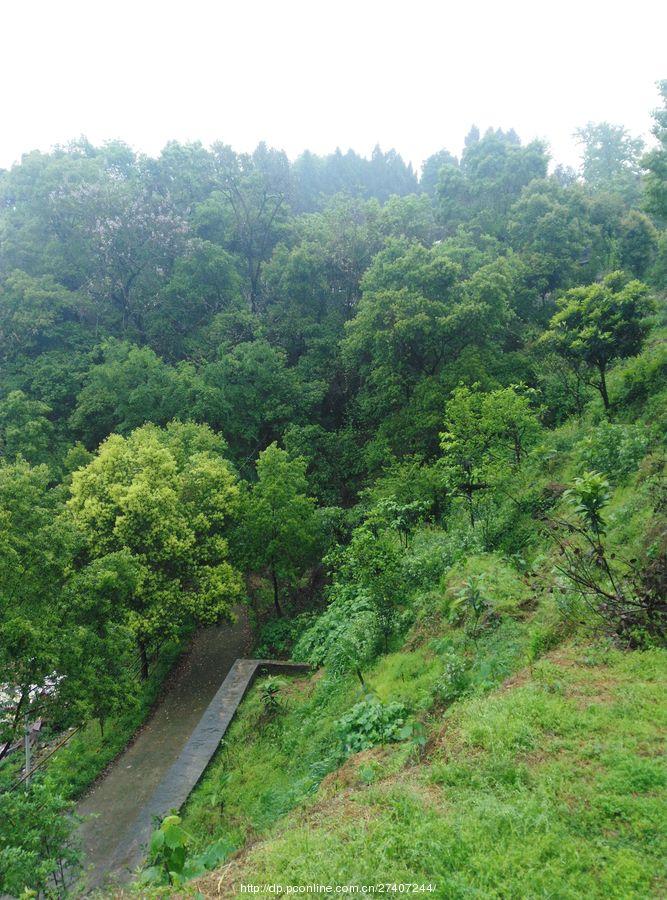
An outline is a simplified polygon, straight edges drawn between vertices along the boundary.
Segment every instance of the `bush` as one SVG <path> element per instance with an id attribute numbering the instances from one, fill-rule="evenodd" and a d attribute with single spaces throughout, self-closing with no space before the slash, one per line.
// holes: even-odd
<path id="1" fill-rule="evenodd" d="M 28 789 L 8 789 L 8 784 L 0 784 L 0 896 L 17 896 L 27 889 L 34 891 L 34 896 L 64 896 L 67 882 L 75 875 L 81 860 L 74 836 L 79 819 L 71 814 L 72 804 L 66 801 L 36 774 Z"/>
<path id="2" fill-rule="evenodd" d="M 469 605 L 466 601 L 466 596 L 472 600 L 471 589 L 476 588 L 497 613 L 514 613 L 522 602 L 528 599 L 530 590 L 513 565 L 506 559 L 495 554 L 479 554 L 468 558 L 463 562 L 453 567 L 443 582 L 451 613 L 455 616 L 467 611 Z"/>
<path id="3" fill-rule="evenodd" d="M 644 426 L 624 424 L 615 424 L 607 421 L 601 423 L 578 444 L 577 453 L 580 468 L 602 472 L 612 483 L 620 481 L 636 469 L 639 463 L 646 453 L 650 442 L 650 435 Z"/>
<path id="4" fill-rule="evenodd" d="M 312 618 L 310 614 L 303 614 L 294 618 L 276 618 L 268 621 L 261 627 L 257 650 L 257 657 L 262 658 L 277 658 L 289 656 L 294 644 L 307 627 Z"/>
<path id="5" fill-rule="evenodd" d="M 139 881 L 141 885 L 173 885 L 177 887 L 189 879 L 202 876 L 205 872 L 218 867 L 235 848 L 223 839 L 211 844 L 204 852 L 194 856 L 189 856 L 188 851 L 192 843 L 192 838 L 182 827 L 180 815 L 170 815 L 165 818 L 158 829 L 152 833 L 149 845 L 149 866 L 142 871 Z"/>
<path id="6" fill-rule="evenodd" d="M 433 690 L 434 696 L 438 701 L 449 703 L 461 696 L 468 686 L 468 679 L 465 661 L 459 656 L 453 653 L 449 653 L 445 656 L 443 673 L 436 682 Z"/>
<path id="7" fill-rule="evenodd" d="M 358 703 L 335 724 L 346 755 L 356 753 L 383 744 L 408 739 L 412 734 L 412 727 L 406 724 L 407 713 L 404 705 L 396 702 L 383 704 L 376 698 L 369 696 Z"/>
<path id="8" fill-rule="evenodd" d="M 286 685 L 285 681 L 275 676 L 268 676 L 261 684 L 259 691 L 260 699 L 266 713 L 270 715 L 276 713 L 279 709 L 281 705 L 280 696 L 281 691 Z"/>

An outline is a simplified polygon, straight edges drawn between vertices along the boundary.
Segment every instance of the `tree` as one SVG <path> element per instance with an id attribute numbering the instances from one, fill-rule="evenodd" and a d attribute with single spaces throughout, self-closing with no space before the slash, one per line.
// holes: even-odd
<path id="1" fill-rule="evenodd" d="M 297 369 L 288 367 L 284 352 L 272 346 L 264 339 L 242 343 L 228 352 L 222 352 L 220 359 L 205 366 L 201 374 L 206 390 L 202 412 L 206 419 L 225 435 L 236 458 L 248 462 L 261 450 L 280 437 L 281 433 L 290 422 L 304 421 L 322 395 L 325 386 L 319 381 L 304 383 Z"/>
<path id="2" fill-rule="evenodd" d="M 624 268 L 637 278 L 644 278 L 656 258 L 658 249 L 658 232 L 648 216 L 636 210 L 631 210 L 620 224 L 619 249 L 620 262 Z"/>
<path id="3" fill-rule="evenodd" d="M 642 138 L 633 138 L 624 127 L 611 124 L 607 122 L 597 123 L 590 122 L 585 126 L 576 130 L 575 135 L 583 148 L 581 171 L 587 185 L 593 189 L 620 193 L 628 202 L 637 198 L 640 187 L 640 161 L 644 146 Z"/>
<path id="4" fill-rule="evenodd" d="M 473 385 L 473 389 L 460 385 L 452 394 L 447 404 L 445 430 L 440 436 L 445 466 L 449 468 L 449 480 L 451 488 L 464 497 L 468 508 L 471 526 L 476 524 L 476 495 L 480 492 L 496 486 L 521 467 L 528 449 L 534 444 L 539 431 L 536 414 L 531 406 L 532 394 L 522 385 L 514 385 L 488 392 L 479 391 L 479 385 Z"/>
<path id="5" fill-rule="evenodd" d="M 39 717 L 47 698 L 41 689 L 58 668 L 65 639 L 63 607 L 61 597 L 72 555 L 73 543 L 71 533 L 61 519 L 61 490 L 50 488 L 50 472 L 45 465 L 32 467 L 22 459 L 12 464 L 0 463 L 0 662 L 1 682 L 9 686 L 12 698 L 9 716 L 0 718 L 0 759 L 5 754 L 27 715 L 33 720 Z"/>
<path id="6" fill-rule="evenodd" d="M 449 233 L 453 233 L 460 224 L 471 223 L 486 233 L 499 236 L 504 234 L 506 212 L 532 180 L 546 177 L 548 158 L 545 145 L 537 140 L 523 146 L 515 132 L 489 129 L 480 140 L 478 132 L 473 132 L 468 136 L 459 167 L 447 163 L 440 169 L 437 190 L 440 218 Z"/>
<path id="7" fill-rule="evenodd" d="M 53 425 L 48 416 L 51 411 L 47 405 L 37 400 L 30 399 L 21 391 L 13 391 L 0 401 L 0 456 L 9 462 L 14 461 L 20 456 L 33 464 L 45 463 L 49 461 L 53 437 Z"/>
<path id="8" fill-rule="evenodd" d="M 239 489 L 228 463 L 223 457 L 224 441 L 206 426 L 172 423 L 164 430 L 150 424 L 135 430 L 126 438 L 114 434 L 102 444 L 91 464 L 73 474 L 68 510 L 85 543 L 84 560 L 88 567 L 123 552 L 136 570 L 136 586 L 127 602 L 126 620 L 135 635 L 141 655 L 143 676 L 148 674 L 148 654 L 164 637 L 175 636 L 184 624 L 209 625 L 231 616 L 233 606 L 241 596 L 241 578 L 230 564 L 226 534 L 230 518 L 237 512 Z"/>
<path id="9" fill-rule="evenodd" d="M 305 461 L 300 458 L 292 458 L 274 442 L 259 454 L 256 466 L 257 481 L 248 492 L 243 503 L 238 538 L 239 550 L 248 567 L 255 571 L 267 571 L 272 584 L 274 608 L 278 616 L 284 615 L 280 599 L 283 591 L 294 587 L 312 562 L 319 537 L 319 528 L 315 510 L 315 501 L 307 495 L 308 486 L 305 471 Z"/>
<path id="10" fill-rule="evenodd" d="M 110 340 L 102 345 L 96 354 L 96 360 L 85 375 L 85 382 L 76 399 L 76 406 L 70 418 L 70 424 L 76 434 L 92 449 L 113 432 L 127 433 L 149 421 L 162 426 L 176 418 L 193 418 L 197 412 L 197 406 L 203 387 L 191 365 L 183 363 L 176 367 L 169 366 L 148 347 L 141 347 L 125 342 Z"/>
<path id="11" fill-rule="evenodd" d="M 627 647 L 664 646 L 667 630 L 667 603 L 665 599 L 665 581 L 666 561 L 664 543 L 656 542 L 648 553 L 643 553 L 641 558 L 626 559 L 610 547 L 607 537 L 606 509 L 611 497 L 609 482 L 599 472 L 587 472 L 575 480 L 563 496 L 569 501 L 574 514 L 564 519 L 551 519 L 548 523 L 550 533 L 555 539 L 561 551 L 554 568 L 562 577 L 561 590 L 573 590 L 580 598 Z M 656 503 L 652 512 L 658 512 Z"/>
<path id="12" fill-rule="evenodd" d="M 648 295 L 648 287 L 637 280 L 630 281 L 624 273 L 618 271 L 607 275 L 602 282 L 569 290 L 558 302 L 559 311 L 551 319 L 549 328 L 542 339 L 573 364 L 584 364 L 595 377 L 588 382 L 599 391 L 606 411 L 610 408 L 606 377 L 610 363 L 615 359 L 623 359 L 637 354 L 640 350 L 649 328 L 647 317 L 655 306 Z"/>
<path id="13" fill-rule="evenodd" d="M 199 230 L 203 237 L 220 241 L 244 258 L 248 304 L 252 312 L 256 311 L 260 291 L 262 269 L 279 238 L 286 216 L 292 188 L 289 161 L 284 153 L 260 143 L 252 154 L 237 154 L 227 145 L 216 143 L 212 149 L 215 165 L 215 182 L 218 189 L 198 210 Z"/>
<path id="14" fill-rule="evenodd" d="M 94 717 L 99 722 L 102 733 L 107 720 L 119 712 L 126 712 L 136 702 L 136 675 L 134 671 L 134 638 L 127 624 L 127 610 L 131 607 L 134 593 L 140 588 L 141 570 L 131 553 L 126 549 L 95 560 L 69 577 L 63 592 L 64 621 L 67 637 L 63 647 L 61 667 L 65 676 L 59 689 L 60 699 L 68 714 L 68 721 L 83 723 Z"/>
<path id="15" fill-rule="evenodd" d="M 28 786 L 19 790 L 11 790 L 7 784 L 0 784 L 0 890 L 4 896 L 19 897 L 65 897 L 81 866 L 81 856 L 75 833 L 79 821 L 73 813 L 73 804 L 60 795 L 52 785 L 37 775 Z"/>
<path id="16" fill-rule="evenodd" d="M 648 171 L 645 181 L 645 199 L 646 209 L 664 224 L 667 224 L 667 79 L 657 83 L 663 104 L 661 109 L 654 110 L 654 125 L 652 132 L 658 141 L 658 146 L 650 150 L 642 159 L 642 167 Z"/>

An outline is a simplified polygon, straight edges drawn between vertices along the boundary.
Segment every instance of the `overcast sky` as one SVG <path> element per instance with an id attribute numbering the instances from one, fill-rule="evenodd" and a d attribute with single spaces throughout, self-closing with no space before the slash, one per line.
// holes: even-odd
<path id="1" fill-rule="evenodd" d="M 295 157 L 305 148 L 320 153 L 351 147 L 367 155 L 375 144 L 395 149 L 416 165 L 442 146 L 458 154 L 469 126 L 515 128 L 525 141 L 537 136 L 548 140 L 555 160 L 575 165 L 578 157 L 572 132 L 590 120 L 623 124 L 634 134 L 648 135 L 651 109 L 658 103 L 655 81 L 667 77 L 667 5 L 656 0 L 562 0 L 555 2 L 512 0 L 403 0 L 165 0 L 4 0 L 0 9 L 2 102 L 0 134 L 0 167 L 10 165 L 31 148 L 45 149 L 83 134 L 96 143 L 115 137 L 153 155 L 169 140 L 224 140 L 238 150 L 250 150 L 262 139 Z"/>

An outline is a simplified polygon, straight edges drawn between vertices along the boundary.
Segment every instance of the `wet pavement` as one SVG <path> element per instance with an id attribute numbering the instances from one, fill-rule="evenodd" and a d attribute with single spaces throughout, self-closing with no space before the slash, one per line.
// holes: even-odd
<path id="1" fill-rule="evenodd" d="M 80 829 L 85 858 L 84 864 L 88 873 L 86 880 L 89 886 L 99 884 L 126 833 L 180 754 L 237 658 L 247 656 L 252 645 L 252 636 L 245 609 L 238 609 L 238 620 L 233 625 L 223 625 L 201 630 L 193 638 L 189 649 L 168 679 L 163 696 L 150 718 L 131 744 L 116 760 L 105 775 L 78 805 L 77 814 L 87 817 Z"/>

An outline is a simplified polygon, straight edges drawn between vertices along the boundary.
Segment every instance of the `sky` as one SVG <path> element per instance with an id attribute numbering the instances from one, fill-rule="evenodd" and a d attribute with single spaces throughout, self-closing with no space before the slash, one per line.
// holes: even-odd
<path id="1" fill-rule="evenodd" d="M 85 134 L 94 143 L 120 138 L 138 150 L 155 156 L 168 140 L 212 142 L 219 139 L 244 152 L 263 140 L 294 158 L 305 148 L 320 154 L 350 147 L 367 156 L 375 144 L 395 149 L 416 166 L 443 146 L 458 155 L 470 126 L 514 128 L 524 140 L 540 137 L 549 143 L 555 161 L 577 166 L 578 148 L 572 133 L 587 121 L 620 123 L 635 135 L 650 137 L 650 111 L 659 104 L 655 81 L 667 77 L 667 5 L 655 0 L 558 0 L 403 0 L 163 0 L 3 0 L 0 16 L 0 167 L 8 167 L 33 148 L 43 150 Z"/>

